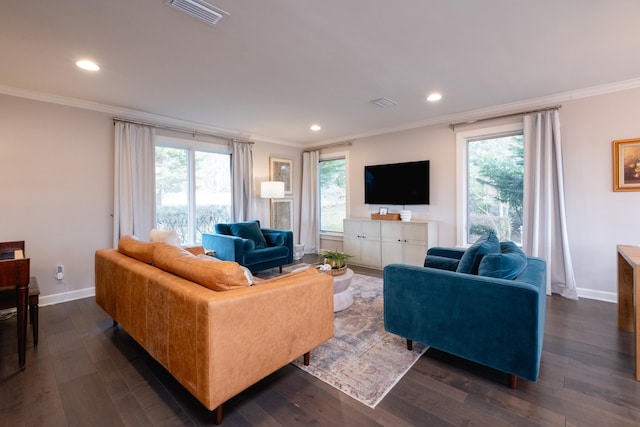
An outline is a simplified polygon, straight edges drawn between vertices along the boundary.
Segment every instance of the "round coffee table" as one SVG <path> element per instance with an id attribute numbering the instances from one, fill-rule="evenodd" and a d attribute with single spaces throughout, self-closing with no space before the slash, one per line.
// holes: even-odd
<path id="1" fill-rule="evenodd" d="M 349 287 L 355 272 L 348 268 L 342 275 L 332 276 L 334 281 L 334 313 L 345 309 L 349 307 L 353 304 L 353 296 Z"/>

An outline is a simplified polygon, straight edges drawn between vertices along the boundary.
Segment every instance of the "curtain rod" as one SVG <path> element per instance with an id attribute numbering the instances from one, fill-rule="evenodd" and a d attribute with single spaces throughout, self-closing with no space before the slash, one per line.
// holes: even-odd
<path id="1" fill-rule="evenodd" d="M 348 140 L 350 141 L 346 141 L 334 143 L 316 147 L 311 148 L 303 151 L 303 153 L 307 152 L 306 153 L 314 151 L 318 151 L 327 148 L 338 146 L 351 146 L 353 141 L 354 140 Z"/>
<path id="2" fill-rule="evenodd" d="M 119 118 L 114 116 L 114 122 L 119 122 L 135 124 L 153 127 L 153 128 L 172 131 L 180 133 L 190 134 L 190 135 L 194 136 L 198 135 L 203 136 L 212 137 L 224 140 L 231 142 L 237 142 L 250 144 L 254 144 L 254 142 L 241 140 L 236 139 L 214 134 L 206 133 L 194 130 L 185 129 L 185 128 L 172 127 L 150 123 Z"/>
<path id="3" fill-rule="evenodd" d="M 520 112 L 501 115 L 462 122 L 453 123 L 448 126 L 454 131 L 456 126 L 464 125 L 469 124 L 498 119 L 518 116 L 533 113 L 542 112 L 561 109 L 562 105 L 555 105 L 555 106 L 538 109 Z"/>

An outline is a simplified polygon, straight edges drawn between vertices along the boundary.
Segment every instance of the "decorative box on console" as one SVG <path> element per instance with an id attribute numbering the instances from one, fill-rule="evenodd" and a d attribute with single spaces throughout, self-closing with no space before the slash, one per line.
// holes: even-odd
<path id="1" fill-rule="evenodd" d="M 371 213 L 371 219 L 374 220 L 382 220 L 399 221 L 401 218 L 399 213 L 381 214 L 375 213 Z"/>

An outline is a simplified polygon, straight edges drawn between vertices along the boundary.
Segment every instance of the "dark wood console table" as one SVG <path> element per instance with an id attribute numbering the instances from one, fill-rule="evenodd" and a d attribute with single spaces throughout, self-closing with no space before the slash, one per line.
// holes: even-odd
<path id="1" fill-rule="evenodd" d="M 30 258 L 21 258 L 19 259 L 4 259 L 0 260 L 0 292 L 7 301 L 4 308 L 16 306 L 17 313 L 18 356 L 19 368 L 23 370 L 25 366 L 27 323 L 27 313 L 29 293 L 30 273 Z M 5 251 L 21 251 L 24 255 L 24 241 L 19 241 L 15 242 L 4 242 L 0 243 L 0 250 Z"/>
<path id="2" fill-rule="evenodd" d="M 640 300 L 640 246 L 627 246 L 617 245 L 618 311 L 618 329 L 634 333 L 634 367 L 636 380 L 640 381 L 640 340 L 638 336 L 640 332 L 640 313 L 637 312 L 637 305 Z"/>

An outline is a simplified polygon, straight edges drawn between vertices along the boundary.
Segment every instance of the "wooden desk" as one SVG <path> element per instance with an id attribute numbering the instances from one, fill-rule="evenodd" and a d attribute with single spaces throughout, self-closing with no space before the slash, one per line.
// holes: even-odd
<path id="1" fill-rule="evenodd" d="M 640 341 L 638 335 L 640 331 L 640 317 L 636 311 L 637 304 L 640 299 L 640 246 L 629 246 L 617 245 L 618 291 L 618 329 L 634 333 L 634 356 L 635 374 L 636 380 L 640 381 Z"/>

